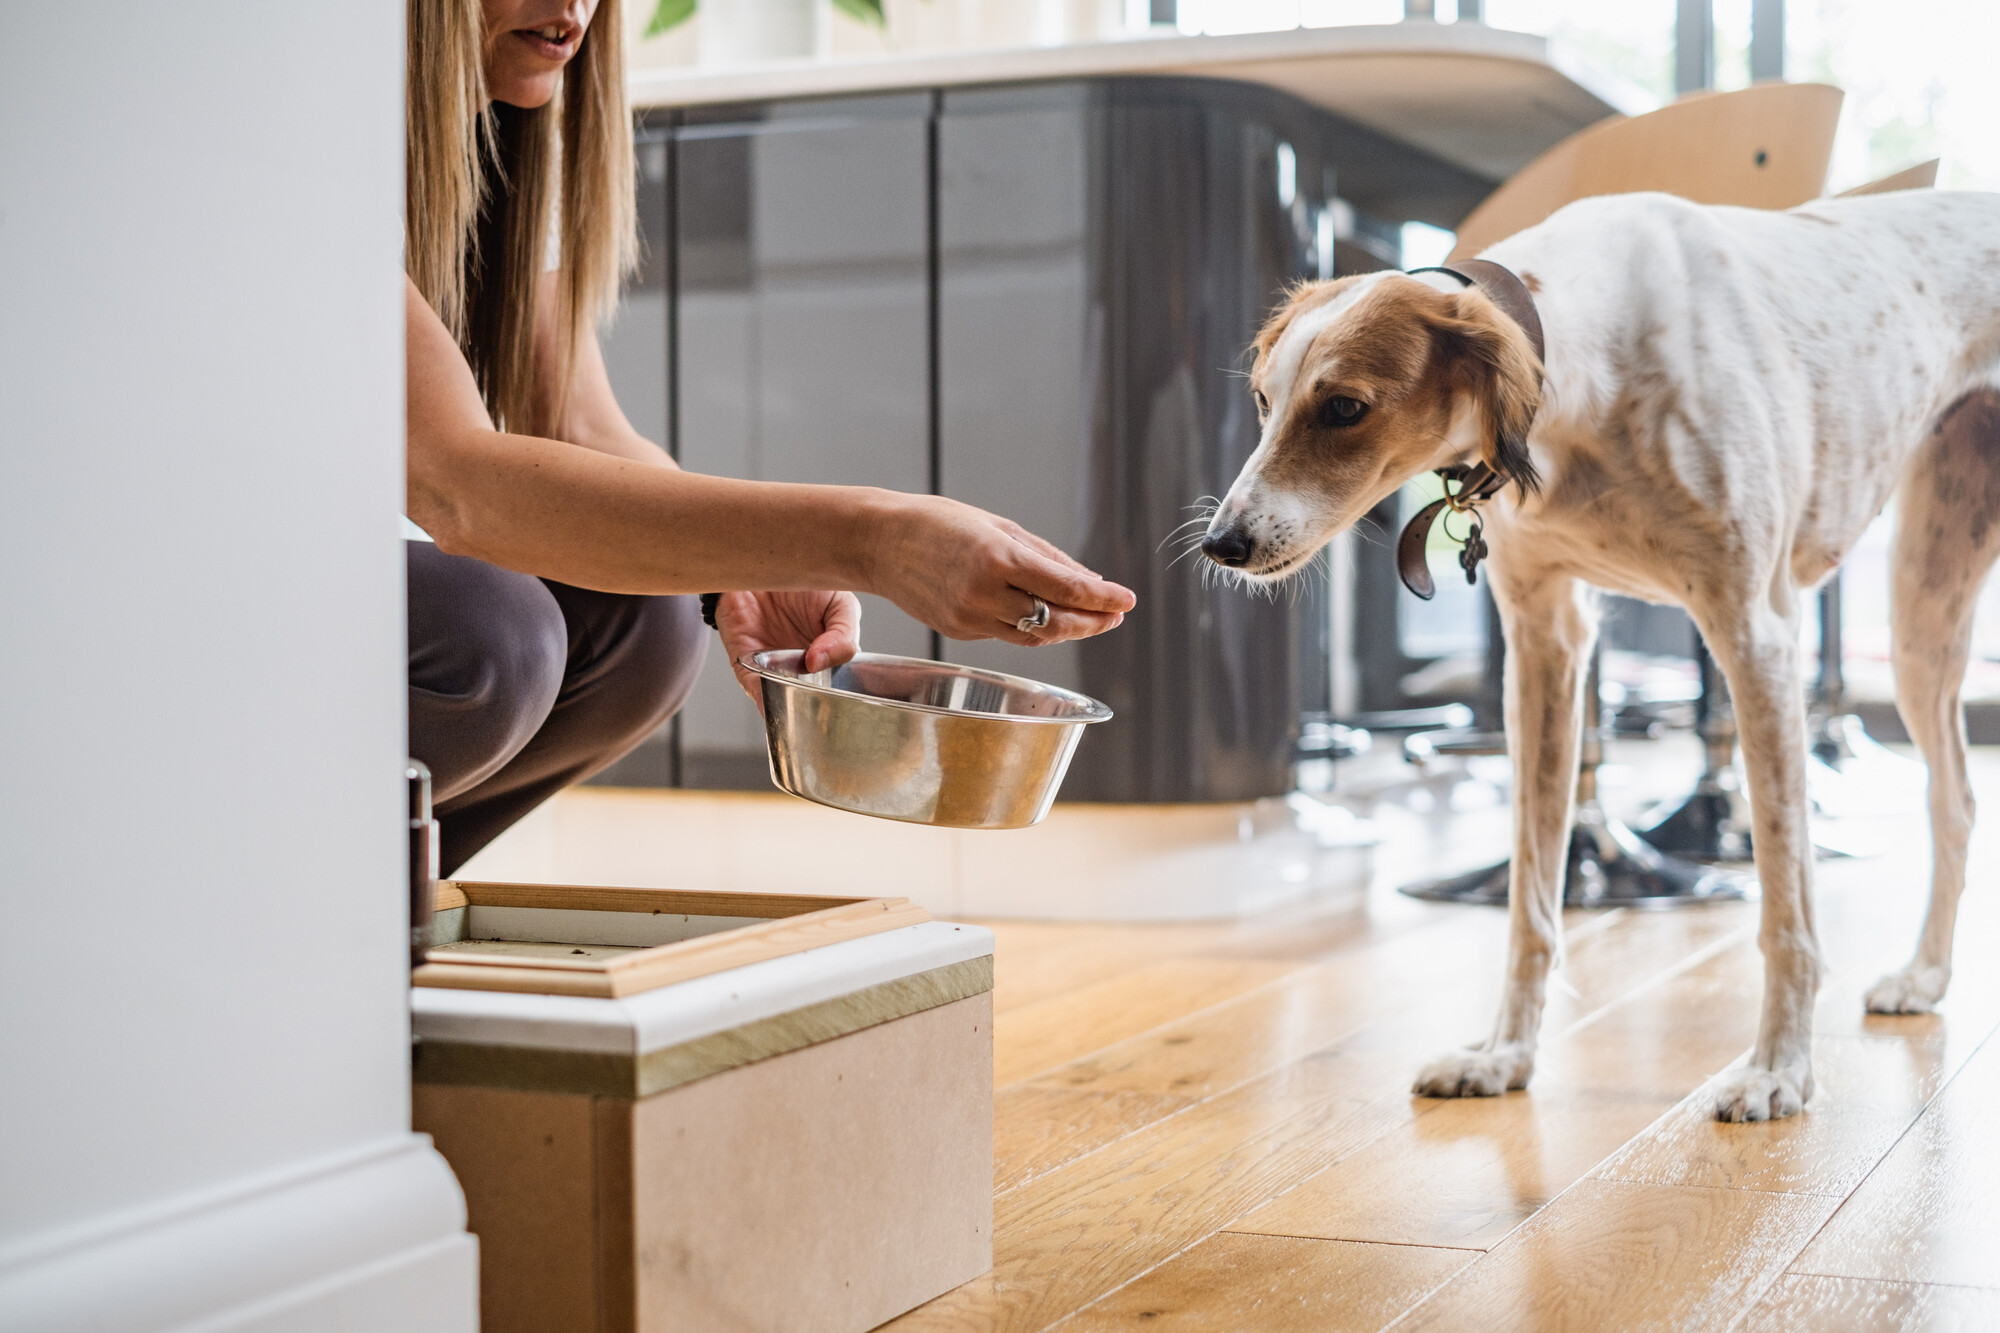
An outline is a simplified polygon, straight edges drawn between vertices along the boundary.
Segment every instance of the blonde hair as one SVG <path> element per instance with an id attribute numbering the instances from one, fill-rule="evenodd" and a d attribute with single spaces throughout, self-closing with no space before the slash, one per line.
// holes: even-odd
<path id="1" fill-rule="evenodd" d="M 497 427 L 517 433 L 554 434 L 566 413 L 578 346 L 614 304 L 620 281 L 636 261 L 637 238 L 630 122 L 624 89 L 623 26 L 619 0 L 602 0 L 552 102 L 526 110 L 489 102 L 483 71 L 483 16 L 480 0 L 407 0 L 406 95 L 406 265 L 410 278 L 463 349 Z M 536 380 L 534 348 L 539 283 L 544 267 L 552 202 L 559 232 L 555 364 L 552 398 Z"/>

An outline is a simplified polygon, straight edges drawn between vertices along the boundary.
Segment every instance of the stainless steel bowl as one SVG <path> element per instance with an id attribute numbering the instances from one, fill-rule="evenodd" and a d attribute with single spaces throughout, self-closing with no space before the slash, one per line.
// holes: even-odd
<path id="1" fill-rule="evenodd" d="M 847 811 L 914 823 L 967 828 L 1005 829 L 1031 826 L 1045 818 L 1085 726 L 1111 718 L 1111 709 L 1088 696 L 1014 676 L 910 658 L 864 653 L 834 670 L 803 674 L 798 649 L 758 653 L 741 664 L 761 677 L 770 767 L 775 784 L 796 796 Z"/>

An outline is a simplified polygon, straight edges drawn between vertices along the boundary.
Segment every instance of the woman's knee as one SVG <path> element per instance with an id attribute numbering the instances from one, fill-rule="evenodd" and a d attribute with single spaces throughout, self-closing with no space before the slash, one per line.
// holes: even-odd
<path id="1" fill-rule="evenodd" d="M 466 558 L 446 555 L 426 543 L 409 544 L 409 717 L 411 753 L 431 767 L 439 801 L 482 782 L 522 749 L 546 720 L 561 690 L 569 647 L 562 611 L 540 580 Z"/>

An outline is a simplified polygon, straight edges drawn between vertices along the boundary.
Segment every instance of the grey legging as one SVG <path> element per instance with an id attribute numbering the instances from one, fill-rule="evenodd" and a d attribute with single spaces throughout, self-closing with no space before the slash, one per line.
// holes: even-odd
<path id="1" fill-rule="evenodd" d="M 451 875 L 480 848 L 555 792 L 595 774 L 631 750 L 680 706 L 699 672 L 708 636 L 694 597 L 654 597 L 587 591 L 444 553 L 428 542 L 407 541 L 409 752 L 430 767 L 442 837 L 442 874 Z"/>

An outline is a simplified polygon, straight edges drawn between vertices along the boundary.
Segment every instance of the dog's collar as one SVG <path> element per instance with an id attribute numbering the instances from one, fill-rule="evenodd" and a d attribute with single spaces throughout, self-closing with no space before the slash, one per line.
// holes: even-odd
<path id="1" fill-rule="evenodd" d="M 1415 596 L 1428 601 L 1436 594 L 1426 555 L 1430 530 L 1445 510 L 1468 515 L 1472 526 L 1463 540 L 1459 561 L 1469 585 L 1476 582 L 1476 568 L 1488 553 L 1476 507 L 1499 493 L 1509 480 L 1483 461 L 1473 465 L 1440 469 L 1437 474 L 1445 481 L 1445 497 L 1426 506 L 1405 525 L 1398 542 L 1397 562 L 1400 579 Z M 1538 361 L 1545 360 L 1544 334 L 1538 311 L 1526 285 L 1511 270 L 1491 261 L 1471 259 L 1454 266 L 1430 266 L 1407 271 L 1412 274 L 1438 271 L 1455 278 L 1467 287 L 1477 287 L 1523 330 L 1535 350 Z"/>

